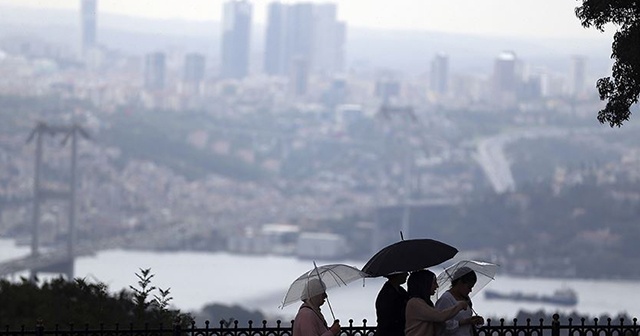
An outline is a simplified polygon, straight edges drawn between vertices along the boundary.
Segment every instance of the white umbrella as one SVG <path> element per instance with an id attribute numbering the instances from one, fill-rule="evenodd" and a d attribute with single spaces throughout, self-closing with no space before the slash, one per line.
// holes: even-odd
<path id="1" fill-rule="evenodd" d="M 281 308 L 293 303 L 315 296 L 324 292 L 329 288 L 340 287 L 359 279 L 364 279 L 367 274 L 352 266 L 341 264 L 332 264 L 316 266 L 314 261 L 314 268 L 306 272 L 297 278 L 290 286 L 282 302 Z M 329 302 L 327 299 L 332 315 L 334 315 Z"/>
<path id="2" fill-rule="evenodd" d="M 439 297 L 446 291 L 451 288 L 451 282 L 470 271 L 474 271 L 477 277 L 477 281 L 468 297 L 472 297 L 486 286 L 490 281 L 494 280 L 499 265 L 489 262 L 470 260 L 462 260 L 446 268 L 443 272 L 438 275 L 436 279 L 439 287 L 436 293 L 437 297 Z"/>

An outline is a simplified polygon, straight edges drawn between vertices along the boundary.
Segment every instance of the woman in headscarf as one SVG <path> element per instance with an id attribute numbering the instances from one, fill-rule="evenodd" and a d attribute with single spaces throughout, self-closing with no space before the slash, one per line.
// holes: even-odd
<path id="1" fill-rule="evenodd" d="M 323 282 L 317 279 L 311 279 L 305 286 L 301 299 L 303 302 L 295 318 L 293 325 L 293 336 L 333 336 L 339 334 L 340 330 L 339 320 L 335 320 L 332 326 L 328 327 L 327 323 L 319 307 L 323 305 L 328 297 L 325 290 L 326 288 Z"/>
<path id="2" fill-rule="evenodd" d="M 463 300 L 468 302 L 470 309 L 464 310 L 459 312 L 454 316 L 445 322 L 445 328 L 441 329 L 441 335 L 452 336 L 472 336 L 474 331 L 474 326 L 484 324 L 484 318 L 480 316 L 474 316 L 471 301 L 469 295 L 477 281 L 477 276 L 475 272 L 468 267 L 461 267 L 455 271 L 451 277 L 451 288 L 444 293 L 437 301 L 435 306 L 439 309 L 445 309 L 454 305 L 459 301 Z"/>
<path id="3" fill-rule="evenodd" d="M 406 316 L 405 331 L 405 336 L 435 336 L 438 325 L 454 316 L 460 311 L 468 307 L 467 301 L 459 301 L 453 306 L 443 310 L 436 309 L 430 297 L 435 293 L 438 287 L 434 273 L 428 270 L 419 270 L 411 273 L 408 280 L 408 293 L 410 298 L 407 303 L 405 315 Z"/>

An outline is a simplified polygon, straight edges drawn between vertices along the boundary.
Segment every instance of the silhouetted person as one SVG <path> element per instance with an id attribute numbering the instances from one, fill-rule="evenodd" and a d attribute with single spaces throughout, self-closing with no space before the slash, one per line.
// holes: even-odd
<path id="1" fill-rule="evenodd" d="M 419 270 L 411 273 L 408 280 L 408 292 L 410 297 L 407 303 L 405 315 L 406 320 L 405 327 L 405 332 L 406 336 L 436 336 L 437 327 L 445 321 L 457 314 L 460 310 L 467 309 L 468 305 L 467 301 L 459 301 L 453 306 L 447 309 L 441 310 L 435 308 L 433 303 L 430 298 L 435 292 L 438 287 L 434 273 L 428 270 Z"/>
<path id="2" fill-rule="evenodd" d="M 445 309 L 454 306 L 459 301 L 466 300 L 471 308 L 472 304 L 469 295 L 477 281 L 477 276 L 475 272 L 468 267 L 461 267 L 455 271 L 451 278 L 451 288 L 444 293 L 437 301 L 435 305 L 437 309 Z M 473 309 L 467 309 L 459 312 L 454 316 L 445 322 L 445 326 L 439 334 L 442 336 L 473 336 L 473 330 L 476 325 L 484 324 L 484 319 L 480 316 L 473 316 Z"/>
<path id="3" fill-rule="evenodd" d="M 340 330 L 339 320 L 335 320 L 332 326 L 329 328 L 320 310 L 320 306 L 324 304 L 327 297 L 324 284 L 319 279 L 311 279 L 305 286 L 301 299 L 303 302 L 295 318 L 293 326 L 293 336 L 333 336 L 339 334 Z"/>
<path id="4" fill-rule="evenodd" d="M 405 308 L 409 297 L 408 293 L 401 285 L 405 283 L 407 279 L 408 273 L 402 272 L 385 276 L 388 279 L 384 284 L 377 296 L 375 304 L 376 308 L 377 322 L 376 336 L 404 336 L 405 320 Z"/>

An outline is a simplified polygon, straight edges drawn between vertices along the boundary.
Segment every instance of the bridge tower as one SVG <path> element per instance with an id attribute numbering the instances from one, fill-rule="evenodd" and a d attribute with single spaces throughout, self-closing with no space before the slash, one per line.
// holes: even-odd
<path id="1" fill-rule="evenodd" d="M 31 253 L 31 258 L 38 258 L 40 255 L 39 247 L 40 243 L 39 238 L 39 231 L 42 203 L 48 199 L 56 199 L 68 202 L 68 219 L 69 223 L 67 241 L 67 260 L 55 265 L 40 269 L 31 269 L 31 279 L 34 280 L 39 272 L 48 272 L 61 273 L 66 275 L 67 279 L 72 279 L 74 274 L 74 260 L 76 240 L 76 181 L 77 159 L 77 149 L 78 135 L 88 139 L 89 137 L 86 131 L 76 124 L 70 125 L 49 125 L 43 122 L 39 122 L 27 139 L 27 143 L 31 142 L 35 137 L 36 143 L 36 152 L 33 191 L 33 200 L 31 230 L 32 230 Z M 43 138 L 46 135 L 55 136 L 59 134 L 63 135 L 62 145 L 65 145 L 71 139 L 70 174 L 68 181 L 68 190 L 54 190 L 44 187 L 42 181 L 42 172 Z"/>
<path id="2" fill-rule="evenodd" d="M 413 125 L 420 124 L 412 106 L 408 105 L 404 106 L 392 105 L 385 103 L 378 109 L 378 116 L 387 121 L 394 119 L 398 119 L 404 129 L 401 133 L 404 150 L 402 162 L 402 188 L 403 192 L 401 201 L 402 207 L 401 235 L 404 240 L 404 237 L 410 238 L 411 205 L 410 205 L 412 190 L 419 185 L 415 183 L 414 179 L 416 177 L 413 171 L 413 157 L 408 139 L 408 129 Z"/>

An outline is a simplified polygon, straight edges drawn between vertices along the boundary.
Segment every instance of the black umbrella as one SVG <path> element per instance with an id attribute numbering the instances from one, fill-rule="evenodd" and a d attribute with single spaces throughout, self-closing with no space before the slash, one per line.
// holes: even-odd
<path id="1" fill-rule="evenodd" d="M 398 272 L 408 272 L 423 269 L 437 265 L 452 258 L 457 254 L 458 250 L 454 247 L 439 241 L 431 239 L 411 239 L 401 241 L 388 246 L 382 249 L 373 256 L 363 267 L 362 271 L 373 277 L 379 276 L 383 276 Z"/>

